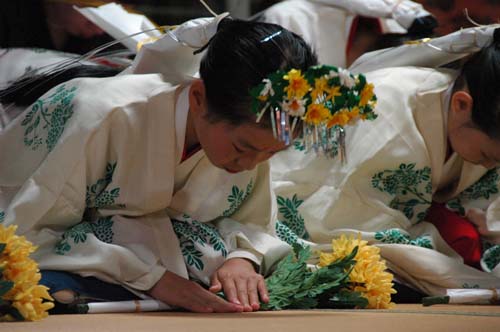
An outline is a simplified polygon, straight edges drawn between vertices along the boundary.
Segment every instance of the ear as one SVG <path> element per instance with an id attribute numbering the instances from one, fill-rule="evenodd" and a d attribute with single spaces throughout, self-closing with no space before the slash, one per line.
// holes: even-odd
<path id="1" fill-rule="evenodd" d="M 450 111 L 454 113 L 454 115 L 465 119 L 465 118 L 470 119 L 471 114 L 473 106 L 473 98 L 468 92 L 464 91 L 457 91 L 453 93 L 451 98 Z"/>
<path id="2" fill-rule="evenodd" d="M 204 83 L 202 79 L 197 79 L 192 82 L 189 93 L 189 104 L 190 110 L 194 115 L 199 116 L 203 116 L 206 114 L 207 110 L 206 93 Z"/>

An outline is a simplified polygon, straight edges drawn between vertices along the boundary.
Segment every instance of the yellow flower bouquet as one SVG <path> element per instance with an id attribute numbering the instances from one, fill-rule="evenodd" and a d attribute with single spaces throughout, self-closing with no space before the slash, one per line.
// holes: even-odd
<path id="1" fill-rule="evenodd" d="M 52 299 L 48 292 L 47 287 L 38 285 L 41 276 L 38 269 L 37 263 L 28 256 L 37 249 L 23 236 L 14 235 L 17 227 L 12 225 L 8 227 L 0 224 L 0 321 L 4 321 L 27 320 L 32 321 L 42 319 L 48 315 L 47 311 L 53 307 Z"/>
<path id="2" fill-rule="evenodd" d="M 328 308 L 354 308 L 383 309 L 392 307 L 391 294 L 397 293 L 392 287 L 393 275 L 386 271 L 386 264 L 380 257 L 378 248 L 368 245 L 366 241 L 349 237 L 342 236 L 332 241 L 332 253 L 320 252 L 320 262 L 312 269 L 307 263 L 312 253 L 310 248 L 295 244 L 294 251 L 280 262 L 271 276 L 266 279 L 270 301 L 260 306 L 265 310 Z"/>
<path id="3" fill-rule="evenodd" d="M 338 260 L 347 256 L 356 249 L 356 254 L 354 258 L 355 263 L 348 277 L 349 281 L 348 290 L 360 293 L 362 297 L 366 298 L 368 302 L 366 308 L 381 309 L 392 308 L 391 295 L 397 292 L 392 288 L 393 275 L 385 270 L 387 269 L 385 262 L 380 258 L 380 249 L 370 245 L 366 241 L 343 235 L 338 239 L 332 240 L 332 253 L 320 253 L 319 267 L 326 267 Z"/>

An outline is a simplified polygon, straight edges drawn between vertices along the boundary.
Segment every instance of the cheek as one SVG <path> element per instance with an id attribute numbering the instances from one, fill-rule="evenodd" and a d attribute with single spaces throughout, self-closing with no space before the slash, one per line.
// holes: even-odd
<path id="1" fill-rule="evenodd" d="M 455 136 L 454 143 L 452 140 L 452 146 L 455 152 L 457 152 L 462 158 L 466 160 L 474 163 L 481 162 L 483 158 L 480 148 L 484 143 L 481 138 L 476 132 L 472 130 L 467 130 L 469 131 L 464 131 Z"/>
<path id="2" fill-rule="evenodd" d="M 216 156 L 217 160 L 218 160 L 219 164 L 226 164 L 232 162 L 237 159 L 238 155 L 232 147 L 231 144 L 222 143 L 222 145 L 219 141 L 215 146 L 214 144 L 215 151 L 213 151 L 213 155 Z"/>
<path id="3" fill-rule="evenodd" d="M 201 143 L 204 150 L 207 156 L 214 165 L 218 166 L 222 166 L 236 159 L 236 152 L 232 146 L 228 137 L 220 132 L 213 131 L 211 132 L 205 132 Z"/>

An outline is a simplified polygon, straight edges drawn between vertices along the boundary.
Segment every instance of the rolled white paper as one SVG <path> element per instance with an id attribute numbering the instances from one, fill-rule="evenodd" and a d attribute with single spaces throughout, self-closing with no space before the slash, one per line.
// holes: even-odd
<path id="1" fill-rule="evenodd" d="M 95 302 L 87 303 L 88 309 L 87 313 L 120 313 L 141 312 L 162 311 L 171 310 L 170 306 L 160 301 L 154 300 L 136 300 L 132 301 L 126 301 L 104 302 Z"/>

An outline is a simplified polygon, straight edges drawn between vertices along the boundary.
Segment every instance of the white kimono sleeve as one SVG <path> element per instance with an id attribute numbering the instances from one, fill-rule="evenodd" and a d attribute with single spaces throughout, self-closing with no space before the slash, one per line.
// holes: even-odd
<path id="1" fill-rule="evenodd" d="M 249 259 L 260 267 L 260 273 L 266 275 L 270 273 L 272 269 L 291 249 L 289 245 L 273 236 L 274 232 L 274 225 L 276 218 L 276 211 L 275 198 L 271 188 L 269 170 L 269 164 L 266 162 L 258 166 L 256 174 L 256 181 L 251 194 L 244 202 L 236 213 L 229 218 L 223 218 L 215 223 L 221 235 L 230 248 L 227 259 L 238 257 Z"/>
<path id="2" fill-rule="evenodd" d="M 34 255 L 41 269 L 50 269 L 70 271 L 85 276 L 95 276 L 103 280 L 141 290 L 150 289 L 168 268 L 183 277 L 187 275 L 179 250 L 178 242 L 166 213 L 157 212 L 167 205 L 172 194 L 175 145 L 173 134 L 173 112 L 168 112 L 168 105 L 173 103 L 172 88 L 157 75 L 136 75 L 105 79 L 81 79 L 68 82 L 49 91 L 15 120 L 0 136 L 2 155 L 11 156 L 0 161 L 0 210 L 4 210 L 4 224 L 18 224 L 18 233 L 24 235 L 39 248 Z"/>

